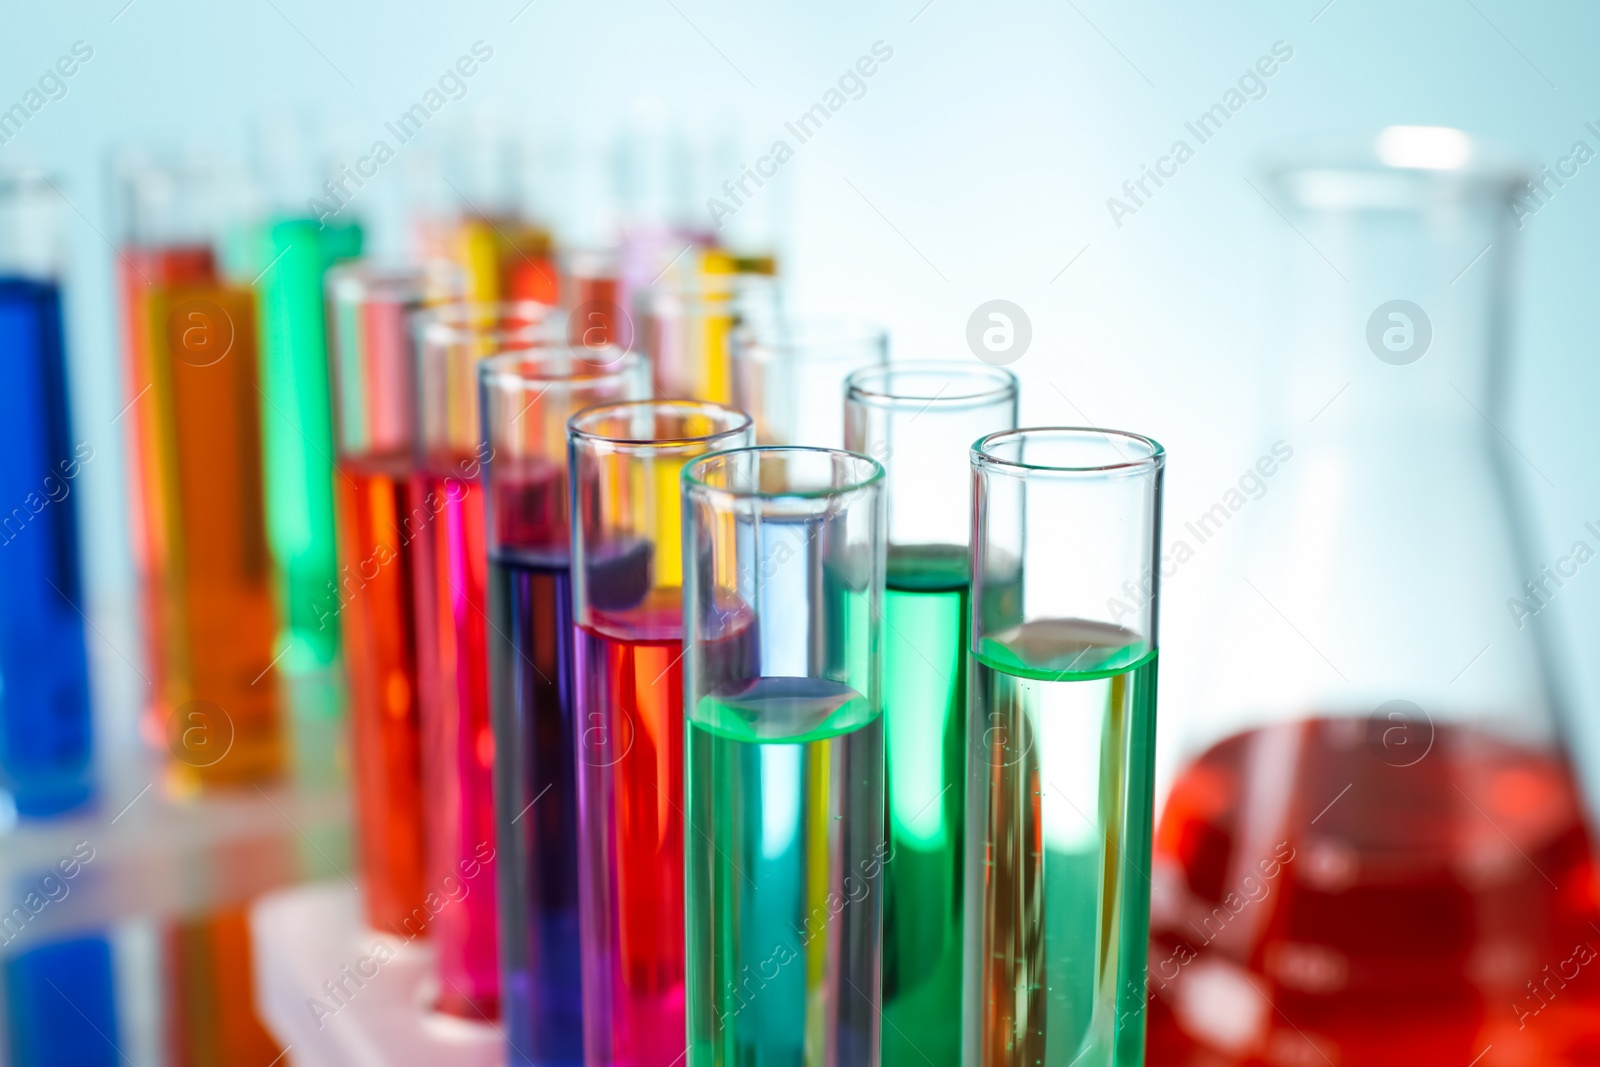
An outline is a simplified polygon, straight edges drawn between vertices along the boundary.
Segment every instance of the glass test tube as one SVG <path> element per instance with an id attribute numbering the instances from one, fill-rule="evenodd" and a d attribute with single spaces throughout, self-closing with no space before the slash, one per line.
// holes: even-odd
<path id="1" fill-rule="evenodd" d="M 586 1061 L 592 1067 L 670 1067 L 684 1052 L 683 766 L 683 601 L 682 522 L 679 475 L 684 464 L 716 449 L 751 445 L 751 421 L 744 414 L 722 406 L 690 401 L 652 401 L 600 406 L 575 416 L 569 424 L 574 523 L 573 567 L 578 709 L 579 857 Z"/>
<path id="2" fill-rule="evenodd" d="M 1017 424 L 1017 381 L 1009 371 L 968 360 L 957 362 L 905 362 L 859 370 L 847 378 L 844 447 L 880 460 L 886 468 L 887 544 L 884 646 L 884 721 L 889 842 L 893 857 L 884 874 L 883 1064 L 887 1067 L 959 1062 L 967 754 L 971 504 L 969 450 L 972 440 Z"/>
<path id="3" fill-rule="evenodd" d="M 774 321 L 778 314 L 777 281 L 769 274 L 732 270 L 732 257 L 708 251 L 701 255 L 705 265 L 696 264 L 639 293 L 635 318 L 645 349 L 651 360 L 655 392 L 662 397 L 701 400 L 714 403 L 733 403 L 732 337 L 735 330 L 749 323 Z"/>
<path id="4" fill-rule="evenodd" d="M 485 616 L 486 558 L 483 497 L 478 484 L 482 456 L 478 411 L 478 363 L 504 350 L 536 344 L 543 335 L 547 306 L 527 302 L 519 304 L 448 304 L 419 314 L 416 334 L 417 419 L 411 496 L 421 509 L 412 532 L 412 601 L 416 630 L 416 666 L 423 742 L 421 763 L 426 814 L 426 884 L 435 891 L 442 888 L 454 901 L 435 915 L 430 930 L 441 984 L 438 1009 L 473 1019 L 498 1015 L 499 989 L 496 953 L 495 831 L 492 778 L 495 748 L 490 730 Z"/>
<path id="5" fill-rule="evenodd" d="M 687 744 L 688 1064 L 801 1063 L 878 1064 L 883 874 L 892 866 L 885 832 L 882 637 L 884 582 L 884 472 L 878 462 L 849 452 L 805 448 L 756 448 L 721 452 L 684 468 Z"/>
<path id="6" fill-rule="evenodd" d="M 571 533 L 566 424 L 574 413 L 599 404 L 641 399 L 649 394 L 648 366 L 641 355 L 610 349 L 578 349 L 577 359 L 563 345 L 512 351 L 481 362 L 484 484 L 488 542 L 489 682 L 492 714 L 500 939 L 501 1004 L 511 1062 L 546 1067 L 575 1067 L 583 1063 L 582 970 L 579 935 L 577 736 L 571 583 Z"/>
<path id="7" fill-rule="evenodd" d="M 413 542 L 419 525 L 432 520 L 427 505 L 412 496 L 415 391 L 412 374 L 412 318 L 425 305 L 459 295 L 460 275 L 444 267 L 383 267 L 358 263 L 334 268 L 327 277 L 336 448 L 335 484 L 340 571 L 338 584 L 323 593 L 318 624 L 341 627 L 352 727 L 352 769 L 367 921 L 375 928 L 409 939 L 421 936 L 432 917 L 424 906 L 424 843 L 416 666 L 416 624 L 412 609 Z"/>
<path id="8" fill-rule="evenodd" d="M 1046 1062 L 1136 1065 L 1144 1063 L 1145 962 L 1148 942 L 1156 684 L 1159 544 L 1164 453 L 1158 443 L 1132 434 L 1081 428 L 1005 430 L 973 445 L 972 669 L 966 857 L 964 1062 L 1004 1066 Z"/>
<path id="9" fill-rule="evenodd" d="M 747 321 L 732 336 L 732 404 L 753 414 L 760 443 L 838 448 L 844 441 L 841 401 L 847 377 L 856 370 L 884 365 L 888 359 L 888 333 L 874 323 L 848 319 L 795 320 L 783 318 Z M 961 441 L 962 447 L 970 443 L 971 435 Z M 964 462 L 956 466 L 964 472 Z"/>
<path id="10" fill-rule="evenodd" d="M 360 256 L 364 234 L 359 224 L 276 217 L 253 227 L 251 272 L 260 304 L 262 424 L 268 536 L 277 566 L 287 649 L 280 665 L 293 673 L 331 667 L 339 651 L 339 628 L 320 624 L 317 610 L 330 584 L 338 580 L 333 494 L 333 441 L 324 304 L 324 275 L 335 262 Z"/>
<path id="11" fill-rule="evenodd" d="M 220 223 L 218 175 L 198 162 L 161 162 L 140 157 L 115 161 L 113 180 L 122 227 L 116 266 L 122 313 L 122 421 L 125 425 L 130 549 L 140 591 L 146 670 L 149 676 L 147 731 L 158 737 L 167 729 L 163 709 L 166 625 L 164 621 L 165 571 L 171 548 L 166 543 L 158 505 L 168 491 L 163 479 L 155 408 L 146 395 L 155 379 L 149 299 L 168 288 L 217 282 L 218 266 L 212 242 Z"/>
<path id="12" fill-rule="evenodd" d="M 153 287 L 143 297 L 151 379 L 148 399 L 152 448 L 147 469 L 156 474 L 145 486 L 145 503 L 159 558 L 159 627 L 150 647 L 159 655 L 160 710 L 174 785 L 238 784 L 270 778 L 282 770 L 285 748 L 278 697 L 277 652 L 279 621 L 264 511 L 255 297 L 249 288 L 212 281 Z"/>
<path id="13" fill-rule="evenodd" d="M 566 249 L 561 258 L 561 297 L 568 319 L 568 343 L 574 346 L 594 347 L 612 345 L 628 351 L 633 347 L 634 328 L 622 298 L 621 267 L 618 250 L 606 248 Z"/>
<path id="14" fill-rule="evenodd" d="M 96 453 L 89 442 L 73 440 L 58 268 L 58 194 L 49 179 L 39 174 L 20 172 L 0 177 L 0 684 L 0 794 L 23 816 L 50 815 L 86 802 L 92 791 L 92 720 L 85 640 L 75 478 Z"/>
<path id="15" fill-rule="evenodd" d="M 468 298 L 479 303 L 529 300 L 550 305 L 556 304 L 559 296 L 558 273 L 552 254 L 552 240 L 548 231 L 533 223 L 509 214 L 480 215 L 468 214 L 460 219 L 453 235 L 453 253 L 465 272 Z"/>

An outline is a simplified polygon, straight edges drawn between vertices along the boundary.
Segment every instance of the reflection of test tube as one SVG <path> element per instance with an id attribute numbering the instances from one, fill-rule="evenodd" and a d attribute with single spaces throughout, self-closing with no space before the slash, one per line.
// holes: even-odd
<path id="1" fill-rule="evenodd" d="M 111 938 L 103 932 L 87 932 L 39 944 L 6 959 L 0 981 L 5 1001 L 5 1061 L 12 1067 L 55 1067 L 62 1064 L 83 1064 L 98 1067 L 113 1067 L 120 1062 L 116 970 Z"/>
<path id="2" fill-rule="evenodd" d="M 682 519 L 679 476 L 684 463 L 714 450 L 751 444 L 751 420 L 733 409 L 698 402 L 662 401 L 604 405 L 576 415 L 569 424 L 574 525 L 572 564 L 577 676 L 581 930 L 587 1063 L 620 1067 L 668 1067 L 681 1056 L 684 1035 L 683 760 L 683 628 Z"/>
<path id="3" fill-rule="evenodd" d="M 163 931 L 167 958 L 164 965 L 165 1020 L 171 1062 L 198 1064 L 272 1064 L 285 1054 L 255 1013 L 255 981 L 248 905 L 238 904 L 210 912 L 176 917 Z M 108 1065 L 127 1062 L 114 1057 Z"/>
<path id="4" fill-rule="evenodd" d="M 960 1059 L 963 857 L 968 725 L 969 542 L 971 529 L 969 444 L 983 435 L 1016 426 L 1017 381 L 1009 371 L 969 360 L 958 362 L 901 362 L 858 371 L 849 376 L 845 407 L 845 448 L 879 459 L 887 469 L 887 571 L 885 601 L 884 704 L 888 830 L 894 861 L 885 871 L 883 1062 L 892 1065 L 920 1062 L 957 1063 Z"/>
<path id="5" fill-rule="evenodd" d="M 648 367 L 639 354 L 554 345 L 509 352 L 480 363 L 488 546 L 489 683 L 492 705 L 503 1018 L 512 1062 L 567 1067 L 583 1064 L 582 990 L 580 983 L 576 719 L 571 588 L 567 421 L 576 412 L 597 405 L 648 396 Z"/>
<path id="6" fill-rule="evenodd" d="M 418 526 L 434 518 L 425 502 L 414 499 L 411 479 L 415 414 L 411 343 L 412 316 L 427 304 L 459 295 L 459 275 L 450 270 L 420 267 L 389 268 L 356 263 L 331 270 L 327 280 L 336 446 L 335 486 L 337 499 L 340 572 L 338 586 L 327 590 L 318 616 L 325 624 L 341 626 L 350 696 L 356 822 L 366 894 L 366 917 L 372 926 L 410 939 L 426 928 L 419 721 L 415 664 L 416 632 L 412 608 L 413 542 Z"/>
<path id="7" fill-rule="evenodd" d="M 1019 1067 L 1049 1060 L 1143 1063 L 1152 826 L 1160 524 L 1164 451 L 1150 439 L 1111 430 L 1047 428 L 1003 431 L 983 437 L 973 446 L 972 665 L 965 903 L 964 1062 Z"/>
<path id="8" fill-rule="evenodd" d="M 438 1005 L 442 1011 L 471 1018 L 495 1017 L 499 1001 L 496 953 L 495 831 L 492 776 L 495 748 L 490 731 L 486 648 L 484 504 L 478 482 L 481 460 L 478 409 L 478 363 L 502 351 L 537 343 L 545 327 L 545 304 L 487 304 L 448 304 L 421 314 L 416 330 L 417 417 L 411 495 L 423 510 L 412 534 L 412 587 L 426 819 L 426 885 L 460 898 L 434 916 L 430 932 L 441 982 Z"/>
<path id="9" fill-rule="evenodd" d="M 45 176 L 19 173 L 0 179 L 0 681 L 0 791 L 22 815 L 45 815 L 67 810 L 88 799 L 91 791 L 91 710 L 85 642 L 75 478 L 95 453 L 89 442 L 74 442 L 70 416 L 60 288 L 57 282 L 57 193 Z"/>
<path id="10" fill-rule="evenodd" d="M 176 761 L 171 767 L 180 783 L 245 783 L 273 776 L 281 769 L 284 751 L 277 697 L 276 653 L 278 616 L 264 514 L 255 302 L 250 289 L 212 281 L 155 287 L 144 294 L 151 387 L 148 399 L 152 447 L 148 468 L 158 475 L 144 486 L 151 529 L 158 549 L 162 596 L 158 636 L 151 646 L 163 657 L 158 669 L 168 746 Z"/>
<path id="11" fill-rule="evenodd" d="M 835 449 L 759 448 L 717 453 L 684 469 L 687 747 L 688 1065 L 699 1067 L 728 1063 L 878 1063 L 883 878 L 892 865 L 885 833 L 881 634 L 884 581 L 883 467 L 871 459 Z"/>

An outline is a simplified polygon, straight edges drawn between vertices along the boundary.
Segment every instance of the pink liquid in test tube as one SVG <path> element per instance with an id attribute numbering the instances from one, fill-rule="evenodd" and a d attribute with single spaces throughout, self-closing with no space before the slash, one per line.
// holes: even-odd
<path id="1" fill-rule="evenodd" d="M 424 806 L 428 821 L 427 897 L 438 904 L 430 925 L 439 982 L 438 1010 L 472 1019 L 497 1019 L 500 1007 L 493 767 L 496 750 L 490 721 L 487 649 L 487 554 L 478 413 L 477 364 L 485 357 L 539 343 L 545 307 L 527 303 L 501 305 L 452 305 L 440 308 L 418 327 L 416 346 L 419 418 L 412 512 L 403 523 L 414 540 L 413 600 L 417 619 L 417 671 L 423 722 Z"/>

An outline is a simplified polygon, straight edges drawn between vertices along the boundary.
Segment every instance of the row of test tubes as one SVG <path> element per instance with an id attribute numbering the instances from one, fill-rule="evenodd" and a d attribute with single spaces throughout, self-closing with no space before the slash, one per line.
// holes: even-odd
<path id="1" fill-rule="evenodd" d="M 404 591 L 347 605 L 352 677 L 391 678 L 412 628 L 421 732 L 399 729 L 378 685 L 354 698 L 358 783 L 367 860 L 369 920 L 382 929 L 433 926 L 443 1010 L 468 1017 L 503 1014 L 510 1051 L 525 1063 L 656 1064 L 698 1063 L 815 1056 L 838 1062 L 959 1060 L 963 1038 L 1001 1063 L 1058 1041 L 1128 1060 L 1141 1055 L 1153 740 L 1156 596 L 1147 576 L 1159 520 L 1162 451 L 1146 438 L 1091 430 L 1017 430 L 1017 380 L 976 361 L 888 363 L 882 334 L 769 323 L 740 287 L 673 295 L 681 317 L 642 314 L 656 338 L 642 355 L 593 336 L 531 304 L 428 306 L 431 272 L 385 273 L 350 267 L 330 281 L 335 326 L 414 315 L 412 352 L 400 352 L 406 329 L 368 329 L 395 342 L 388 356 L 335 334 L 342 424 L 395 427 L 387 462 L 371 437 L 340 437 L 358 559 L 385 559 L 417 589 L 408 619 Z M 393 381 L 409 359 L 417 386 L 415 415 L 359 372 L 387 363 Z M 434 917 L 417 904 L 433 886 L 470 878 L 477 884 Z M 964 952 L 998 960 L 973 972 L 978 1008 L 962 1025 Z M 1043 965 L 1068 949 L 1076 970 L 1045 985 Z M 753 414 L 703 396 L 766 397 Z M 414 845 L 420 821 L 395 817 L 409 806 L 427 809 L 424 849 Z M 372 509 L 411 532 L 397 547 Z M 776 384 L 811 377 L 812 402 Z M 1070 783 L 1071 795 L 1038 797 L 1044 780 Z"/>
<path id="2" fill-rule="evenodd" d="M 192 789 L 270 781 L 288 760 L 282 690 L 298 673 L 344 665 L 364 920 L 380 933 L 433 945 L 439 985 L 431 1010 L 501 1023 L 515 1063 L 637 1065 L 740 1062 L 1039 1062 L 1065 1049 L 1085 1063 L 1142 1062 L 1150 843 L 1162 449 L 1144 437 L 1092 429 L 1017 429 L 1018 381 L 980 362 L 890 362 L 885 332 L 858 322 L 802 322 L 784 313 L 773 260 L 695 244 L 644 282 L 624 252 L 559 252 L 533 228 L 470 218 L 438 232 L 426 264 L 338 263 L 360 251 L 359 234 L 312 225 L 259 232 L 254 283 L 231 281 L 208 241 L 176 229 L 120 254 L 133 536 L 152 676 L 147 729 L 171 749 L 174 779 Z"/>

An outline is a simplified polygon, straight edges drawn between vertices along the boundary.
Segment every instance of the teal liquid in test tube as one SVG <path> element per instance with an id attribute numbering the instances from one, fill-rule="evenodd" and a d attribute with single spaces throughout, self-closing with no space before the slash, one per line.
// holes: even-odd
<path id="1" fill-rule="evenodd" d="M 877 1064 L 880 1026 L 880 923 L 888 849 L 885 832 L 881 652 L 883 580 L 883 469 L 872 460 L 835 449 L 757 448 L 715 453 L 684 468 L 685 594 L 687 1012 L 690 1067 L 732 1064 Z"/>
<path id="2" fill-rule="evenodd" d="M 974 494 L 971 718 L 967 807 L 963 1063 L 988 1067 L 1135 1067 L 1144 1063 L 1152 824 L 1160 523 L 1164 453 L 1157 443 L 1135 435 L 1091 429 L 1052 428 L 1006 431 L 981 438 L 971 452 Z"/>
<path id="3" fill-rule="evenodd" d="M 357 223 L 321 225 L 311 219 L 280 219 L 263 224 L 254 234 L 252 264 L 260 305 L 263 466 L 268 537 L 277 566 L 281 611 L 290 644 L 282 663 L 290 672 L 330 667 L 339 652 L 339 620 L 327 617 L 328 605 L 338 603 L 338 566 L 334 528 L 333 439 L 323 287 L 325 273 L 335 262 L 361 255 L 363 233 Z"/>
<path id="4" fill-rule="evenodd" d="M 884 698 L 888 831 L 893 860 L 885 870 L 882 1063 L 887 1067 L 959 1063 L 960 1049 L 964 836 L 968 732 L 969 558 L 972 498 L 968 449 L 976 438 L 1017 424 L 1017 381 L 1009 371 L 968 360 L 957 362 L 904 362 L 856 370 L 845 386 L 845 448 L 880 460 L 887 471 L 887 566 L 884 639 Z"/>

